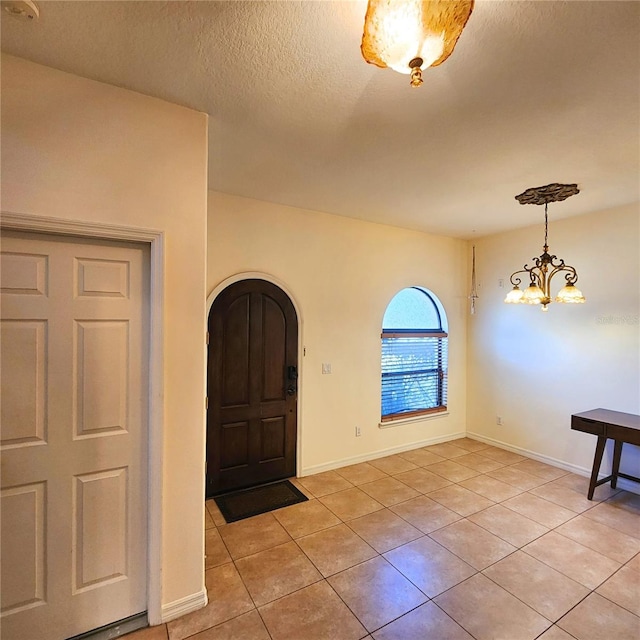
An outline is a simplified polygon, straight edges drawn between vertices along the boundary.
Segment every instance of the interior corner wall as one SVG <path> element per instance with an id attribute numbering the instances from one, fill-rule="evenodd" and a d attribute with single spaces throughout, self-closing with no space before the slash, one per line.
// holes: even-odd
<path id="1" fill-rule="evenodd" d="M 300 466 L 304 475 L 430 441 L 464 435 L 466 414 L 466 286 L 467 252 L 463 241 L 218 193 L 210 191 L 209 206 L 207 287 L 209 294 L 230 276 L 258 271 L 284 284 L 298 307 L 306 356 L 301 357 L 299 437 L 302 443 Z M 432 290 L 444 304 L 449 324 L 449 415 L 380 429 L 381 331 L 383 314 L 391 298 L 402 289 L 415 284 Z M 331 364 L 331 375 L 322 375 L 322 362 Z M 355 426 L 361 427 L 362 436 L 355 437 Z"/>
<path id="2" fill-rule="evenodd" d="M 637 203 L 612 210 L 555 221 L 550 213 L 549 238 L 550 251 L 576 268 L 579 276 L 578 286 L 586 297 L 586 304 L 551 304 L 546 313 L 538 306 L 504 304 L 503 299 L 511 287 L 509 280 L 511 273 L 542 252 L 544 229 L 542 225 L 486 237 L 475 242 L 479 291 L 478 312 L 469 321 L 468 388 L 468 432 L 576 467 L 583 472 L 591 469 L 596 437 L 570 429 L 570 415 L 599 407 L 635 414 L 640 412 L 640 353 L 639 326 L 640 294 L 639 207 Z M 640 450 L 627 444 L 623 449 L 621 471 L 635 475 L 640 467 Z M 559 273 L 552 282 L 552 295 L 556 294 L 565 281 Z M 612 450 L 608 448 L 602 470 L 610 468 Z M 502 426 L 496 425 L 498 415 L 502 418 Z"/>
<path id="3" fill-rule="evenodd" d="M 163 485 L 162 574 L 162 599 L 164 605 L 204 591 L 203 549 L 205 345 L 206 202 L 207 194 L 207 115 L 175 105 L 4 55 L 2 59 L 2 209 L 7 212 L 160 230 L 164 232 L 164 414 L 163 477 L 153 468 L 150 475 Z"/>

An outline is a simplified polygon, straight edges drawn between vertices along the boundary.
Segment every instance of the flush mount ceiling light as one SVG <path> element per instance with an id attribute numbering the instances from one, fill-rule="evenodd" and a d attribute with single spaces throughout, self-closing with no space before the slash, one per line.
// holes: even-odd
<path id="1" fill-rule="evenodd" d="M 513 273 L 510 278 L 513 288 L 507 295 L 504 302 L 509 303 L 542 304 L 542 311 L 547 311 L 547 305 L 551 303 L 550 286 L 551 280 L 557 273 L 565 272 L 565 286 L 561 288 L 554 302 L 571 303 L 584 303 L 585 299 L 581 292 L 575 285 L 579 276 L 574 268 L 555 256 L 549 254 L 548 239 L 548 219 L 547 208 L 549 202 L 559 202 L 580 192 L 576 184 L 562 184 L 554 183 L 542 187 L 532 188 L 515 197 L 522 204 L 545 205 L 545 238 L 542 255 L 534 259 L 534 266 L 530 267 L 525 264 L 523 269 Z M 523 292 L 519 287 L 522 281 L 518 274 L 525 273 L 529 276 L 529 285 Z"/>
<path id="2" fill-rule="evenodd" d="M 31 0 L 2 0 L 1 4 L 4 11 L 12 17 L 24 20 L 36 20 L 39 16 L 39 10 L 37 5 Z"/>
<path id="3" fill-rule="evenodd" d="M 473 9 L 474 0 L 433 0 L 429 1 L 409 0 L 369 0 L 365 20 L 361 49 L 363 57 L 367 62 L 382 68 L 389 67 L 401 73 L 411 74 L 411 86 L 417 87 L 422 84 L 422 70 L 428 67 L 440 65 L 450 56 Z"/>

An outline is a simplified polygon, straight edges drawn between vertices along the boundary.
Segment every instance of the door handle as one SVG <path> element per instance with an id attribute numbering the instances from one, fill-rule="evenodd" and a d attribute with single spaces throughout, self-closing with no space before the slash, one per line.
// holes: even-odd
<path id="1" fill-rule="evenodd" d="M 293 365 L 289 365 L 287 368 L 287 373 L 288 385 L 286 389 L 286 393 L 290 396 L 296 395 L 297 387 L 297 377 L 298 379 L 297 367 Z"/>

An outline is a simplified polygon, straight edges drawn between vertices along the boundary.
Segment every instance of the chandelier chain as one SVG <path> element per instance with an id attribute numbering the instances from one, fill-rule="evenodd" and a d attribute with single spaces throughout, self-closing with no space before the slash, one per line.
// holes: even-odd
<path id="1" fill-rule="evenodd" d="M 548 203 L 545 202 L 545 239 L 544 248 L 545 252 L 548 251 L 548 216 L 547 211 Z"/>

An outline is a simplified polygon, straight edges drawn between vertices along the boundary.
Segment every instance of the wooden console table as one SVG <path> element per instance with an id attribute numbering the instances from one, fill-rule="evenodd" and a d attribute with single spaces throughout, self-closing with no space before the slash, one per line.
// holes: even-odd
<path id="1" fill-rule="evenodd" d="M 640 478 L 619 472 L 622 447 L 624 443 L 640 446 L 640 415 L 618 412 L 599 408 L 571 416 L 571 429 L 592 434 L 598 437 L 588 492 L 588 500 L 592 499 L 596 487 L 607 482 L 611 481 L 611 487 L 616 488 L 617 478 L 622 477 L 640 483 Z M 597 479 L 605 447 L 608 438 L 615 440 L 611 475 L 599 480 Z"/>

